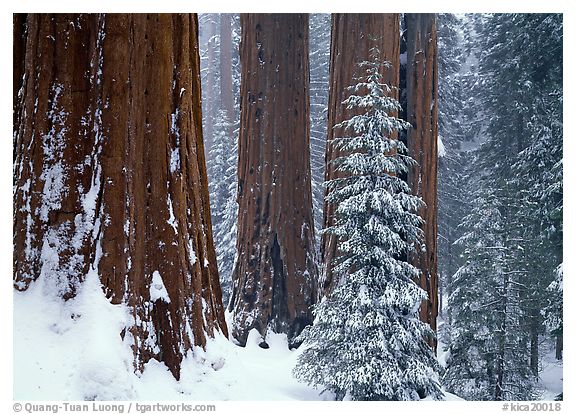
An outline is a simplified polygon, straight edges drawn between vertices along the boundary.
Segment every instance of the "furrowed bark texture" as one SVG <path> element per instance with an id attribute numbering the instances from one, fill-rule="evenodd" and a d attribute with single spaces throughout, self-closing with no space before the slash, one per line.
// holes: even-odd
<path id="1" fill-rule="evenodd" d="M 408 130 L 407 141 L 410 155 L 418 164 L 409 171 L 409 180 L 413 193 L 421 197 L 426 204 L 419 213 L 425 222 L 423 226 L 425 248 L 419 249 L 411 258 L 412 263 L 421 270 L 420 285 L 428 294 L 428 300 L 423 303 L 420 310 L 421 319 L 432 327 L 436 332 L 436 319 L 438 312 L 437 236 L 437 173 L 438 151 L 437 145 L 438 133 L 438 88 L 437 39 L 435 14 L 405 14 L 406 28 L 407 64 L 406 70 L 407 120 L 413 126 Z M 431 345 L 435 346 L 435 341 L 431 341 Z"/>
<path id="2" fill-rule="evenodd" d="M 332 21 L 330 69 L 330 87 L 328 109 L 328 132 L 325 156 L 326 160 L 325 181 L 330 181 L 343 175 L 335 170 L 332 164 L 333 160 L 343 155 L 332 146 L 332 138 L 340 136 L 344 132 L 334 126 L 354 116 L 355 112 L 347 109 L 342 103 L 349 95 L 347 88 L 356 83 L 355 78 L 362 73 L 357 64 L 370 59 L 370 50 L 375 47 L 379 50 L 382 61 L 388 61 L 392 65 L 388 68 L 382 68 L 383 82 L 394 88 L 391 93 L 394 98 L 398 99 L 400 57 L 399 14 L 332 14 Z M 328 295 L 338 283 L 337 276 L 333 274 L 333 261 L 338 254 L 337 240 L 335 236 L 323 234 L 321 241 L 321 252 L 324 269 L 322 280 L 322 295 Z M 328 228 L 334 225 L 334 213 L 336 208 L 333 204 L 325 203 L 324 210 L 323 228 Z"/>
<path id="3" fill-rule="evenodd" d="M 26 36 L 21 39 L 25 52 L 22 93 L 18 98 L 14 168 L 14 286 L 24 291 L 32 281 L 43 278 L 43 285 L 66 300 L 74 298 L 83 281 L 92 274 L 100 278 L 104 292 L 113 304 L 127 304 L 133 322 L 119 334 L 133 346 L 135 370 L 140 370 L 151 357 L 165 362 L 175 377 L 179 379 L 182 356 L 194 346 L 205 346 L 206 338 L 218 330 L 227 335 L 212 237 L 201 125 L 198 41 L 196 15 L 28 15 L 26 21 Z M 157 271 L 169 297 L 151 297 L 152 277 Z"/>
<path id="4" fill-rule="evenodd" d="M 20 121 L 19 118 L 20 112 L 18 109 L 19 93 L 23 83 L 24 63 L 26 44 L 26 14 L 13 14 L 13 99 L 13 125 L 17 125 Z M 15 150 L 16 147 L 14 141 L 13 146 Z M 16 154 L 14 152 L 14 159 Z M 16 135 L 14 135 L 15 140 Z"/>
<path id="5" fill-rule="evenodd" d="M 241 60 L 242 64 L 241 107 L 241 124 L 239 142 L 238 185 L 239 216 L 237 244 L 238 257 L 233 273 L 233 292 L 230 307 L 234 314 L 232 332 L 241 344 L 245 344 L 249 331 L 255 327 L 264 337 L 268 329 L 287 333 L 291 342 L 307 324 L 312 324 L 311 306 L 316 296 L 315 282 L 317 275 L 314 254 L 314 230 L 311 207 L 311 183 L 309 159 L 308 28 L 308 16 L 304 14 L 243 14 L 241 18 L 242 30 Z"/>

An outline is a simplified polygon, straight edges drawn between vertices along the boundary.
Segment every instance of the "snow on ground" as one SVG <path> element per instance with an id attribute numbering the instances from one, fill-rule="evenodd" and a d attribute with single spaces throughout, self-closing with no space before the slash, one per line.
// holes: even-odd
<path id="1" fill-rule="evenodd" d="M 132 374 L 132 352 L 118 334 L 128 319 L 126 307 L 110 304 L 102 293 L 95 275 L 91 274 L 75 299 L 65 302 L 53 297 L 53 293 L 40 280 L 32 284 L 26 292 L 14 291 L 14 398 L 21 400 L 82 400 L 89 399 L 124 400 L 128 399 L 149 400 L 330 400 L 329 392 L 319 395 L 319 391 L 298 382 L 293 378 L 291 372 L 300 351 L 288 349 L 286 335 L 269 334 L 266 339 L 271 348 L 264 350 L 257 345 L 260 341 L 257 331 L 252 331 L 244 348 L 234 344 L 221 335 L 209 341 L 206 351 L 196 348 L 183 362 L 181 380 L 176 381 L 163 363 L 153 360 L 148 363 L 142 375 Z"/>
<path id="2" fill-rule="evenodd" d="M 206 352 L 199 348 L 195 349 L 193 357 L 187 359 L 183 364 L 181 381 L 177 382 L 171 377 L 164 365 L 154 361 L 148 364 L 144 373 L 139 380 L 138 389 L 140 397 L 156 399 L 155 395 L 161 394 L 161 398 L 176 399 L 245 400 L 314 400 L 329 399 L 329 395 L 324 394 L 320 397 L 318 391 L 296 381 L 290 373 L 296 361 L 298 351 L 289 351 L 286 336 L 278 334 L 268 334 L 267 339 L 270 349 L 263 349 L 258 346 L 260 334 L 254 329 L 250 334 L 245 348 L 239 347 L 221 336 L 209 342 Z M 163 390 L 158 389 L 159 384 L 163 384 Z"/>
<path id="3" fill-rule="evenodd" d="M 557 395 L 563 392 L 563 360 L 558 361 L 555 357 L 555 349 L 553 344 L 550 341 L 542 343 L 541 348 L 542 355 L 538 387 L 541 393 L 540 399 L 545 400 L 554 400 Z"/>
<path id="4" fill-rule="evenodd" d="M 55 298 L 54 291 L 43 283 L 42 278 L 31 284 L 26 292 L 14 292 L 13 334 L 14 354 L 14 398 L 32 400 L 68 400 L 103 399 L 115 400 L 138 397 L 133 386 L 131 370 L 132 351 L 122 342 L 119 333 L 126 322 L 128 315 L 124 307 L 111 305 L 102 292 L 97 275 L 92 272 L 83 284 L 76 298 L 67 302 Z"/>
<path id="5" fill-rule="evenodd" d="M 552 340 L 545 340 L 540 345 L 540 349 L 541 355 L 539 379 L 537 386 L 539 399 L 548 401 L 555 400 L 555 397 L 563 391 L 563 360 L 559 361 L 555 359 L 555 349 Z M 437 348 L 437 359 L 444 369 L 450 356 L 450 352 L 446 344 L 446 338 L 442 337 L 446 335 L 445 328 L 445 320 L 439 315 L 438 324 L 439 334 Z M 463 400 L 459 397 L 445 392 L 446 400 Z M 448 303 L 446 297 L 444 303 Z"/>
<path id="6" fill-rule="evenodd" d="M 55 293 L 40 280 L 31 284 L 26 292 L 14 291 L 14 400 L 208 400 L 221 401 L 258 400 L 332 400 L 334 396 L 327 392 L 323 393 L 295 380 L 292 375 L 292 370 L 302 349 L 288 350 L 286 335 L 269 333 L 266 339 L 270 349 L 259 348 L 261 339 L 256 329 L 250 333 L 246 347 L 240 347 L 221 335 L 209 341 L 206 350 L 196 347 L 183 362 L 180 382 L 176 381 L 163 363 L 153 360 L 147 364 L 143 374 L 132 373 L 132 352 L 126 343 L 121 340 L 119 333 L 129 320 L 128 310 L 123 305 L 112 305 L 103 295 L 97 274 L 91 271 L 76 298 L 65 302 L 55 297 Z M 555 362 L 553 354 L 547 354 L 541 376 L 541 383 L 546 389 L 543 399 L 553 399 L 562 389 L 561 377 L 562 365 Z M 457 396 L 446 393 L 446 401 L 462 400 Z"/>

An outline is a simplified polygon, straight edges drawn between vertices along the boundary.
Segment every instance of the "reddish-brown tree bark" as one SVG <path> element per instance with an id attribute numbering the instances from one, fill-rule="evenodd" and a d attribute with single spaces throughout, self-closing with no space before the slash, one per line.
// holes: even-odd
<path id="1" fill-rule="evenodd" d="M 406 72 L 407 120 L 411 125 L 407 135 L 407 143 L 411 157 L 415 159 L 417 163 L 409 173 L 409 180 L 413 193 L 421 197 L 426 204 L 419 213 L 425 222 L 423 226 L 425 248 L 418 251 L 411 259 L 412 263 L 421 270 L 420 285 L 428 294 L 428 300 L 421 305 L 421 319 L 432 327 L 436 332 L 436 319 L 438 312 L 437 236 L 437 173 L 438 151 L 437 145 L 438 133 L 438 86 L 437 41 L 435 14 L 405 14 L 406 28 L 407 64 Z"/>
<path id="2" fill-rule="evenodd" d="M 332 139 L 343 132 L 333 127 L 356 114 L 352 111 L 347 109 L 342 103 L 349 95 L 347 88 L 355 83 L 356 78 L 361 72 L 357 64 L 370 59 L 370 49 L 375 48 L 379 50 L 382 61 L 388 61 L 392 65 L 388 68 L 382 68 L 383 81 L 394 88 L 391 93 L 398 100 L 399 71 L 400 61 L 399 55 L 400 41 L 399 14 L 332 14 L 332 23 L 330 69 L 330 85 L 328 111 L 328 132 L 326 150 L 325 182 L 337 178 L 341 173 L 336 172 L 331 162 L 342 155 L 331 144 Z M 337 240 L 334 235 L 323 234 L 321 242 L 322 262 L 324 266 L 324 272 L 322 284 L 322 294 L 329 294 L 337 284 L 332 271 L 333 260 L 338 254 Z M 334 222 L 334 214 L 336 206 L 325 202 L 323 228 L 331 227 Z"/>
<path id="3" fill-rule="evenodd" d="M 134 352 L 134 368 L 139 371 L 151 357 L 165 362 L 175 377 L 179 379 L 181 359 L 194 346 L 203 346 L 216 329 L 227 335 L 212 237 L 201 124 L 199 61 L 197 41 L 197 19 L 195 15 L 60 15 L 27 15 L 26 34 L 21 40 L 25 53 L 22 82 L 22 95 L 18 96 L 14 169 L 14 286 L 25 291 L 31 282 L 39 278 L 63 299 L 72 299 L 84 280 L 94 272 L 99 276 L 106 296 L 115 304 L 125 303 L 131 312 L 133 322 L 118 334 L 130 341 Z M 150 296 L 154 272 L 163 282 L 169 298 Z"/>
<path id="4" fill-rule="evenodd" d="M 311 184 L 309 160 L 308 19 L 307 14 L 243 14 L 241 18 L 242 30 L 241 60 L 242 64 L 241 105 L 241 123 L 239 143 L 238 184 L 239 219 L 237 243 L 238 255 L 233 274 L 233 292 L 230 305 L 234 315 L 233 334 L 243 345 L 251 328 L 255 328 L 264 336 L 268 330 L 287 333 L 291 342 L 312 319 L 311 307 L 316 296 L 316 282 L 317 273 L 314 254 L 314 230 L 311 206 Z"/>
<path id="5" fill-rule="evenodd" d="M 25 34 L 26 26 L 26 14 L 13 14 L 13 98 L 13 124 L 15 125 L 19 123 L 19 117 L 20 113 L 18 109 L 19 95 L 20 88 L 22 87 L 22 82 L 24 71 L 24 63 L 26 44 L 26 38 Z"/>

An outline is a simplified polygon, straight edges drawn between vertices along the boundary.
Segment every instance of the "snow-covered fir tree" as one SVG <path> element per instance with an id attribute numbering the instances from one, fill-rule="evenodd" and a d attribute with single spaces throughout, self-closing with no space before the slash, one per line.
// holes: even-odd
<path id="1" fill-rule="evenodd" d="M 213 220 L 213 229 L 221 287 L 223 296 L 223 304 L 227 304 L 232 288 L 232 282 L 231 278 L 236 252 L 236 234 L 238 207 L 236 199 L 237 181 L 237 154 L 238 150 L 237 131 L 228 121 L 229 117 L 224 110 L 219 110 L 214 127 L 214 140 L 210 152 L 211 162 L 208 167 L 208 173 L 211 179 L 209 183 L 211 213 Z M 234 131 L 233 136 L 229 136 L 229 131 Z"/>
<path id="2" fill-rule="evenodd" d="M 437 380 L 438 364 L 425 338 L 434 333 L 418 317 L 419 306 L 427 294 L 414 282 L 419 271 L 403 259 L 421 237 L 421 220 L 416 213 L 422 201 L 411 194 L 408 184 L 400 178 L 413 161 L 406 153 L 406 146 L 393 135 L 398 131 L 408 128 L 409 124 L 392 115 L 400 110 L 400 104 L 391 95 L 391 88 L 382 82 L 381 67 L 388 64 L 379 61 L 379 53 L 374 48 L 370 61 L 359 64 L 366 71 L 356 85 L 350 87 L 351 95 L 342 103 L 358 114 L 336 126 L 345 132 L 334 140 L 334 145 L 346 155 L 334 160 L 336 168 L 346 176 L 327 182 L 328 202 L 337 205 L 335 225 L 327 230 L 339 238 L 340 253 L 335 264 L 335 271 L 339 276 L 339 283 L 330 296 L 320 303 L 315 310 L 315 322 L 301 334 L 305 348 L 294 371 L 298 379 L 333 392 L 337 399 L 370 400 L 415 400 L 427 394 L 438 399 L 442 394 Z"/>
<path id="3" fill-rule="evenodd" d="M 525 85 L 526 98 L 522 102 L 522 114 L 527 121 L 524 127 L 523 147 L 512 168 L 514 182 L 520 203 L 519 214 L 522 228 L 521 235 L 524 252 L 523 266 L 526 270 L 524 283 L 527 287 L 526 309 L 530 316 L 530 332 L 533 349 L 531 366 L 538 376 L 538 349 L 539 337 L 544 331 L 543 307 L 553 299 L 547 287 L 555 281 L 558 267 L 562 262 L 562 252 L 563 220 L 562 216 L 563 186 L 563 171 L 562 72 L 562 15 L 546 15 L 521 15 L 516 18 L 516 22 L 529 30 L 531 37 L 511 42 L 524 51 L 518 57 L 522 65 L 520 81 Z M 550 334 L 557 339 L 557 355 L 561 355 L 561 331 L 553 330 Z"/>

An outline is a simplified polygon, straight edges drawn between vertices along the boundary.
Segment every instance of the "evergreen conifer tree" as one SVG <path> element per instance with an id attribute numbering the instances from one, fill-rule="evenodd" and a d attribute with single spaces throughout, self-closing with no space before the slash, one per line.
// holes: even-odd
<path id="1" fill-rule="evenodd" d="M 453 317 L 450 341 L 450 355 L 445 380 L 446 389 L 468 399 L 525 400 L 537 397 L 535 385 L 539 368 L 539 346 L 546 304 L 551 302 L 551 291 L 546 288 L 553 282 L 555 271 L 562 259 L 562 110 L 562 15 L 528 14 L 496 14 L 477 17 L 475 23 L 483 51 L 479 54 L 479 76 L 470 91 L 482 105 L 483 126 L 480 130 L 484 140 L 474 155 L 468 186 L 475 189 L 471 197 L 472 212 L 463 220 L 462 229 L 465 234 L 458 240 L 464 249 L 465 264 L 454 275 L 450 306 Z"/>
<path id="2" fill-rule="evenodd" d="M 336 168 L 344 173 L 344 177 L 328 181 L 328 202 L 336 204 L 335 225 L 327 229 L 339 239 L 340 252 L 333 270 L 339 274 L 339 283 L 330 295 L 316 307 L 314 325 L 306 329 L 301 336 L 306 347 L 295 369 L 295 377 L 315 386 L 321 386 L 335 393 L 337 399 L 350 398 L 356 400 L 415 400 L 427 394 L 439 399 L 441 393 L 437 380 L 437 361 L 425 338 L 433 333 L 428 326 L 419 320 L 418 308 L 427 295 L 414 281 L 418 276 L 418 270 L 403 259 L 421 237 L 420 220 L 416 212 L 423 201 L 411 194 L 408 184 L 400 178 L 413 161 L 406 153 L 406 145 L 393 137 L 397 131 L 408 128 L 409 124 L 392 115 L 401 109 L 399 103 L 390 96 L 391 88 L 382 83 L 381 66 L 378 50 L 372 49 L 370 61 L 359 64 L 366 71 L 356 85 L 350 87 L 351 95 L 342 103 L 359 114 L 337 125 L 349 135 L 334 138 L 334 145 L 346 155 L 335 159 Z"/>
<path id="3" fill-rule="evenodd" d="M 452 293 L 448 301 L 453 317 L 451 328 L 449 363 L 444 378 L 445 389 L 469 400 L 526 400 L 533 399 L 534 378 L 528 368 L 529 352 L 522 323 L 525 315 L 521 306 L 523 286 L 520 281 L 522 274 L 512 267 L 521 250 L 510 247 L 510 233 L 506 222 L 505 205 L 497 190 L 476 181 L 475 203 L 472 212 L 464 218 L 462 226 L 466 232 L 457 242 L 463 246 L 465 263 L 453 276 Z"/>

